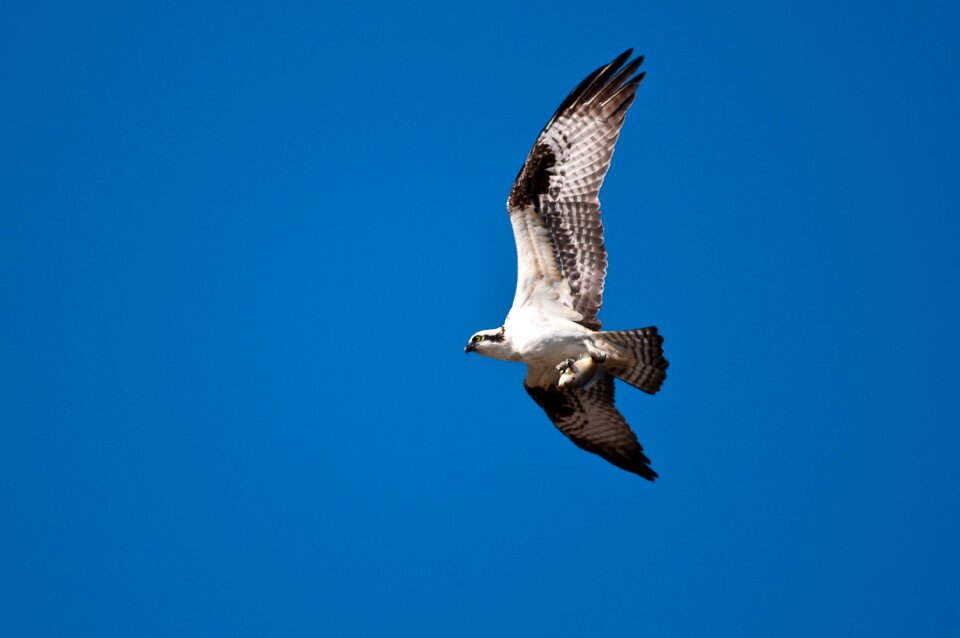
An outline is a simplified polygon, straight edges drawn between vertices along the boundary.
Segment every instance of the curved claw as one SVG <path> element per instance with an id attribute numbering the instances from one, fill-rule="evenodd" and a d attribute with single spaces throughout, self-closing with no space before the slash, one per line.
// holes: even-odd
<path id="1" fill-rule="evenodd" d="M 599 359 L 592 353 L 587 353 L 576 359 L 567 359 L 556 367 L 560 374 L 557 385 L 562 389 L 569 387 L 575 388 L 588 386 L 598 379 L 601 375 L 602 368 L 600 364 L 606 357 Z"/>
<path id="2" fill-rule="evenodd" d="M 570 368 L 575 364 L 576 360 L 572 358 L 569 358 L 557 365 L 556 368 L 558 371 L 563 372 Z"/>

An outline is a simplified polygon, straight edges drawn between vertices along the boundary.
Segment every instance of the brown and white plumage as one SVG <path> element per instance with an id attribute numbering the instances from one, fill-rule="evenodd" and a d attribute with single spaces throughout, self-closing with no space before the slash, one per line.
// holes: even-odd
<path id="1" fill-rule="evenodd" d="M 658 390 L 666 376 L 667 361 L 662 356 L 662 340 L 655 328 L 609 333 L 600 332 L 601 324 L 597 316 L 602 303 L 607 260 L 600 217 L 599 190 L 606 175 L 620 130 L 644 74 L 636 74 L 644 58 L 631 59 L 631 49 L 586 77 L 563 102 L 538 137 L 511 190 L 507 204 L 517 246 L 518 280 L 512 307 L 502 328 L 476 333 L 466 349 L 492 357 L 523 362 L 529 365 L 524 387 L 555 424 L 575 444 L 651 481 L 657 476 L 632 431 L 614 405 L 614 375 L 652 394 Z M 567 385 L 573 369 L 563 363 L 594 356 L 602 371 L 593 370 L 589 379 Z M 566 375 L 564 388 L 559 387 L 560 369 Z"/>
<path id="2" fill-rule="evenodd" d="M 507 204 L 514 230 L 518 251 L 519 277 L 514 305 L 535 302 L 536 294 L 555 293 L 580 316 L 578 323 L 595 331 L 602 326 L 596 317 L 601 305 L 607 264 L 600 213 L 599 191 L 609 167 L 615 145 L 628 108 L 634 102 L 636 89 L 646 74 L 634 74 L 643 62 L 642 55 L 625 65 L 633 51 L 629 49 L 613 61 L 590 74 L 563 102 L 538 137 L 511 191 Z"/>
<path id="3" fill-rule="evenodd" d="M 619 467 L 653 481 L 658 476 L 650 466 L 650 461 L 643 452 L 643 448 L 621 414 L 614 405 L 614 383 L 612 375 L 605 375 L 602 379 L 586 388 L 571 390 L 561 390 L 554 386 L 525 386 L 528 393 L 547 414 L 559 430 L 578 446 L 601 457 Z"/>

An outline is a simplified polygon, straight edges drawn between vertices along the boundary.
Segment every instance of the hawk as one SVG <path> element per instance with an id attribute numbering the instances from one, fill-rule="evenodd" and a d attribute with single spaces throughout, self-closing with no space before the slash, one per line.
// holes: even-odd
<path id="1" fill-rule="evenodd" d="M 518 272 L 514 303 L 501 327 L 473 334 L 464 351 L 527 364 L 524 388 L 560 431 L 581 448 L 598 455 L 618 467 L 652 481 L 658 476 L 629 425 L 614 405 L 614 377 L 653 395 L 665 381 L 668 363 L 663 354 L 663 339 L 655 327 L 621 331 L 602 331 L 598 315 L 601 306 L 607 263 L 598 195 L 627 112 L 646 73 L 637 73 L 644 57 L 631 58 L 632 48 L 587 76 L 560 105 L 538 137 L 516 179 L 507 202 L 517 250 Z"/>

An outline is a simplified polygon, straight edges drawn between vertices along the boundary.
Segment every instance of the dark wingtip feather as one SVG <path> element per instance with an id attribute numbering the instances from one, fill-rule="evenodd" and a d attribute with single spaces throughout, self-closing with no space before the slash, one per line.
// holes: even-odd
<path id="1" fill-rule="evenodd" d="M 543 130 L 547 129 L 563 113 L 581 101 L 586 102 L 602 92 L 613 84 L 620 84 L 620 82 L 611 82 L 612 77 L 620 78 L 629 74 L 623 74 L 621 67 L 628 62 L 633 54 L 634 48 L 629 48 L 618 56 L 611 62 L 596 69 L 584 78 L 567 96 L 556 110 Z M 644 58 L 642 55 L 628 65 L 634 67 L 631 73 L 643 63 Z M 619 89 L 619 86 L 613 86 L 614 90 Z"/>
<path id="2" fill-rule="evenodd" d="M 587 88 L 592 84 L 595 79 L 602 71 L 605 67 L 600 67 L 591 73 L 574 88 L 561 103 L 548 122 L 544 129 L 548 128 L 558 117 L 579 100 Z"/>
<path id="3" fill-rule="evenodd" d="M 625 113 L 627 109 L 631 106 L 636 97 L 636 89 L 646 76 L 646 72 L 641 72 L 627 82 L 614 93 L 605 99 L 602 106 L 612 109 L 606 111 L 609 117 L 613 117 Z"/>
<path id="4" fill-rule="evenodd" d="M 605 105 L 627 85 L 635 79 L 634 75 L 638 70 L 642 62 L 642 58 L 637 58 L 624 66 L 612 77 L 608 79 L 596 94 L 590 98 L 591 102 L 595 99 L 600 101 L 601 105 Z"/>
<path id="5" fill-rule="evenodd" d="M 652 469 L 650 459 L 644 454 L 642 446 L 639 446 L 639 450 L 629 457 L 600 454 L 604 458 L 620 468 L 653 482 L 659 477 L 658 473 Z"/>
<path id="6" fill-rule="evenodd" d="M 647 480 L 654 483 L 659 476 L 653 469 L 648 466 L 643 466 L 642 470 L 635 471 L 636 474 Z"/>
<path id="7" fill-rule="evenodd" d="M 618 56 L 611 62 L 610 66 L 614 66 L 618 68 L 627 60 L 633 55 L 634 48 L 630 47 Z"/>
<path id="8" fill-rule="evenodd" d="M 605 453 L 594 450 L 588 450 L 596 453 L 609 462 L 623 470 L 637 475 L 649 481 L 654 482 L 660 475 L 650 467 L 651 460 L 643 454 L 642 449 L 635 456 L 628 458 Z"/>

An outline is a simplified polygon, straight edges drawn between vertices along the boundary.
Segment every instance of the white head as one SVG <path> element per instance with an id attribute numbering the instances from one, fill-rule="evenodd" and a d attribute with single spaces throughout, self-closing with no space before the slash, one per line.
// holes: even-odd
<path id="1" fill-rule="evenodd" d="M 513 355 L 512 349 L 509 340 L 506 336 L 504 326 L 498 328 L 479 331 L 473 335 L 464 349 L 465 353 L 475 352 L 479 354 L 497 359 L 510 359 Z"/>

